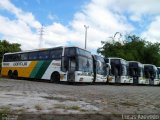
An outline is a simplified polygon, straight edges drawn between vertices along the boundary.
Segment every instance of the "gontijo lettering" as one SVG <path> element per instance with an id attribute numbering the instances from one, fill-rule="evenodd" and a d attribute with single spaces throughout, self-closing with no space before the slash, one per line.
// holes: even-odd
<path id="1" fill-rule="evenodd" d="M 12 64 L 14 65 L 12 66 L 27 66 L 27 62 L 16 62 Z"/>

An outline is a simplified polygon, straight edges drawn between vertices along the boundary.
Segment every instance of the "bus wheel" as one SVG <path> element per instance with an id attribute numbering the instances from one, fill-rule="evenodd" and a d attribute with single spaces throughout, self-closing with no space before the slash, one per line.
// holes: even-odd
<path id="1" fill-rule="evenodd" d="M 17 79 L 18 77 L 18 71 L 16 69 L 13 73 L 13 79 Z"/>
<path id="2" fill-rule="evenodd" d="M 11 70 L 8 71 L 8 76 L 9 78 L 13 78 L 13 74 Z"/>
<path id="3" fill-rule="evenodd" d="M 51 82 L 59 83 L 60 81 L 60 74 L 57 72 L 53 72 L 51 76 Z"/>

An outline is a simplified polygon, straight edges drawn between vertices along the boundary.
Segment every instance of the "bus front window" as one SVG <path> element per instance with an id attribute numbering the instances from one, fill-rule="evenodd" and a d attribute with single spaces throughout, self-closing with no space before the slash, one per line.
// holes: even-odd
<path id="1" fill-rule="evenodd" d="M 76 61 L 75 57 L 70 57 L 69 60 L 69 67 L 68 71 L 72 72 L 76 71 Z"/>
<path id="2" fill-rule="evenodd" d="M 87 58 L 88 57 L 79 56 L 78 59 L 78 69 L 79 71 L 88 72 L 93 72 L 93 68 L 92 64 L 93 64 L 91 59 Z"/>
<path id="3" fill-rule="evenodd" d="M 98 61 L 97 62 L 97 73 L 103 75 L 107 75 L 107 66 L 104 62 Z"/>
<path id="4" fill-rule="evenodd" d="M 76 57 L 62 57 L 62 71 L 66 72 L 67 71 L 71 71 L 69 72 L 73 71 L 72 72 L 76 71 Z"/>
<path id="5" fill-rule="evenodd" d="M 122 64 L 122 69 L 121 74 L 122 76 L 126 76 L 127 74 L 127 66 Z"/>
<path id="6" fill-rule="evenodd" d="M 63 72 L 67 72 L 67 71 L 71 72 L 72 70 L 72 72 L 76 70 L 76 55 L 75 48 L 65 48 L 65 52 L 63 57 L 62 58 L 62 64 L 61 68 Z"/>

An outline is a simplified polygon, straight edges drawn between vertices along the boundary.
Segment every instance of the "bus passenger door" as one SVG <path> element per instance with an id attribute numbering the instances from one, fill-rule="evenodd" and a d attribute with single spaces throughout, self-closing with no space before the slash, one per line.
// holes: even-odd
<path id="1" fill-rule="evenodd" d="M 74 57 L 62 57 L 62 64 L 61 69 L 62 71 L 67 73 L 67 81 L 72 82 L 74 82 L 75 78 L 76 63 L 76 58 Z"/>
<path id="2" fill-rule="evenodd" d="M 68 78 L 67 78 L 69 82 L 74 82 L 75 81 L 75 77 L 76 65 L 76 58 L 75 57 L 71 57 L 70 59 L 69 57 L 68 66 L 69 64 L 68 69 Z"/>

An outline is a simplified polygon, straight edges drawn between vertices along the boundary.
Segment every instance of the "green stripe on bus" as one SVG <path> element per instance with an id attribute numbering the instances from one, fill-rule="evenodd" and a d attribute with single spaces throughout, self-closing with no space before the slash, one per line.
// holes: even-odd
<path id="1" fill-rule="evenodd" d="M 41 61 L 37 62 L 37 63 L 30 75 L 30 78 L 35 78 L 40 68 L 44 62 L 45 61 Z"/>
<path id="2" fill-rule="evenodd" d="M 51 62 L 52 61 L 47 61 L 43 62 L 43 63 L 40 67 L 37 73 L 36 74 L 36 78 L 41 79 L 44 74 L 46 71 Z"/>

